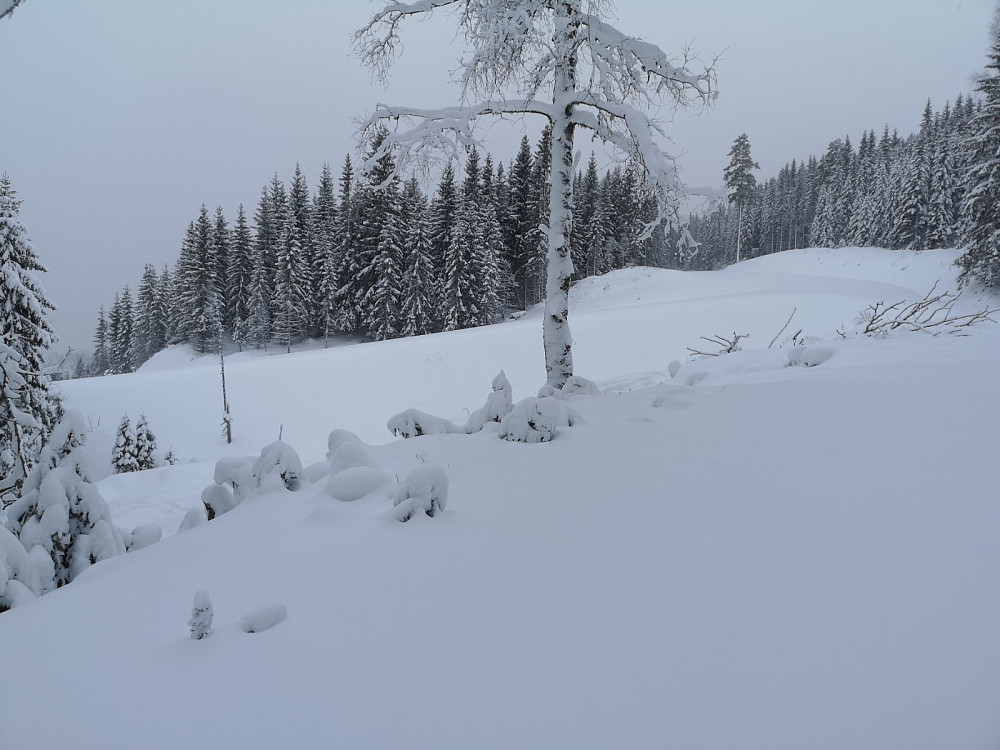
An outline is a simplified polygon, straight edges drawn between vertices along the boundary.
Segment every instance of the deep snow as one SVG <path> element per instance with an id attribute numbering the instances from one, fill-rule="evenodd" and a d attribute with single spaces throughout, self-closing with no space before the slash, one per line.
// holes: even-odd
<path id="1" fill-rule="evenodd" d="M 165 540 L 94 567 L 69 586 L 1 616 L 0 748 L 350 747 L 355 748 L 871 748 L 993 750 L 1000 745 L 1000 499 L 996 481 L 1000 325 L 980 324 L 964 338 L 900 332 L 882 340 L 850 335 L 858 312 L 873 301 L 921 298 L 936 279 L 953 286 L 952 251 L 915 253 L 843 249 L 797 251 L 750 261 L 720 272 L 689 274 L 639 268 L 585 281 L 574 288 L 572 314 L 577 371 L 599 383 L 605 395 L 572 398 L 579 419 L 545 444 L 505 443 L 493 425 L 478 433 L 394 440 L 384 425 L 396 413 L 412 406 L 462 424 L 482 404 L 499 369 L 507 373 L 516 401 L 533 395 L 544 380 L 538 310 L 499 327 L 284 355 L 246 352 L 226 359 L 236 443 L 222 442 L 217 362 L 178 350 L 161 353 L 138 374 L 66 383 L 67 400 L 98 428 L 90 443 L 108 456 L 121 414 L 146 414 L 163 450 L 172 446 L 182 464 L 104 479 L 99 485 L 120 527 L 157 523 Z M 280 432 L 303 459 L 303 488 L 259 493 L 209 523 L 174 534 L 186 512 L 197 505 L 220 456 L 257 456 Z M 396 486 L 417 467 L 440 465 L 447 475 L 447 510 L 399 524 L 391 514 Z M 685 349 L 707 346 L 699 337 L 749 333 L 743 352 L 691 361 Z M 189 638 L 192 597 L 203 588 L 212 596 L 214 631 L 201 641 Z M 355 467 L 389 480 L 370 495 L 337 499 L 328 485 L 358 487 Z M 328 434 L 349 429 L 367 443 L 333 464 Z M 244 633 L 240 619 L 263 612 L 288 616 L 264 632 Z M 766 347 L 795 308 L 795 316 L 772 350 Z M 807 347 L 791 350 L 788 339 L 800 328 Z"/>

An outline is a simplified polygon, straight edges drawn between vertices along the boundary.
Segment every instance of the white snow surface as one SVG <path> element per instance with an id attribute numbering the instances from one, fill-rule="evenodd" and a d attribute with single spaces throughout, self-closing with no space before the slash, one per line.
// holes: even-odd
<path id="1" fill-rule="evenodd" d="M 539 309 L 499 326 L 410 339 L 280 354 L 249 352 L 226 358 L 235 442 L 223 443 L 217 362 L 179 349 L 163 352 L 137 374 L 61 383 L 67 402 L 97 428 L 88 445 L 104 459 L 99 486 L 120 528 L 160 526 L 164 540 L 92 566 L 69 585 L 1 614 L 0 748 L 102 750 L 194 747 L 830 749 L 995 750 L 1000 744 L 1000 500 L 995 471 L 1000 420 L 1000 325 L 982 324 L 961 337 L 906 332 L 875 340 L 851 334 L 857 314 L 871 302 L 921 298 L 936 280 L 953 289 L 955 251 L 797 250 L 706 274 L 633 269 L 578 283 L 570 300 L 576 370 L 601 388 L 571 398 L 577 419 L 544 445 L 506 442 L 493 422 L 477 434 L 394 439 L 385 428 L 387 418 L 411 406 L 463 424 L 502 368 L 517 401 L 535 395 L 544 382 Z M 227 514 L 176 533 L 224 457 L 256 456 L 282 434 L 282 467 L 301 456 L 297 492 L 267 482 Z M 178 465 L 110 476 L 110 451 L 124 413 L 145 413 L 163 451 L 173 446 Z M 448 475 L 447 510 L 402 524 L 392 518 L 392 487 L 429 463 Z M 343 504 L 326 492 L 333 465 L 384 471 L 390 487 Z M 250 637 L 240 631 L 241 616 L 277 600 L 295 614 L 279 627 Z M 193 591 L 212 592 L 213 633 L 201 642 L 188 637 Z M 691 359 L 686 349 L 734 332 L 750 335 L 733 355 Z M 997 297 L 967 289 L 955 309 L 998 304 Z M 772 349 L 767 346 L 795 308 L 796 315 Z"/>

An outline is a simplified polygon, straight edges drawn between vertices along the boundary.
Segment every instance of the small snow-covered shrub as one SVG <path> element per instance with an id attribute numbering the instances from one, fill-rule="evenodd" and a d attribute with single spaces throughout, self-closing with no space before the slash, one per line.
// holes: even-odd
<path id="1" fill-rule="evenodd" d="M 187 511 L 178 528 L 178 533 L 182 532 L 204 524 L 208 521 L 204 505 L 199 505 Z"/>
<path id="2" fill-rule="evenodd" d="M 465 425 L 458 425 L 446 419 L 432 415 L 417 409 L 407 409 L 391 418 L 386 427 L 396 436 L 407 438 L 438 434 L 473 434 L 482 430 L 488 422 L 498 422 L 510 412 L 512 400 L 512 388 L 502 369 L 492 381 L 492 389 L 483 406 L 471 414 Z"/>
<path id="3" fill-rule="evenodd" d="M 212 520 L 217 516 L 225 513 L 235 507 L 238 503 L 232 491 L 228 486 L 216 484 L 213 484 L 206 487 L 202 492 L 201 499 L 206 511 L 206 516 L 208 520 Z"/>
<path id="4" fill-rule="evenodd" d="M 197 592 L 194 598 L 192 613 L 189 621 L 190 633 L 192 639 L 201 640 L 211 633 L 214 613 L 212 604 L 207 591 L 203 589 Z"/>
<path id="5" fill-rule="evenodd" d="M 516 404 L 512 410 L 501 422 L 500 437 L 508 441 L 530 443 L 547 442 L 552 440 L 560 427 L 572 426 L 578 419 L 575 411 L 563 401 L 552 397 L 524 399 Z"/>
<path id="6" fill-rule="evenodd" d="M 437 464 L 423 464 L 414 469 L 395 489 L 392 494 L 394 510 L 393 515 L 399 521 L 406 522 L 421 510 L 431 517 L 444 510 L 447 504 L 448 487 L 449 483 L 445 470 Z"/>
<path id="7" fill-rule="evenodd" d="M 129 552 L 147 547 L 159 541 L 162 537 L 162 531 L 161 527 L 155 524 L 144 524 L 134 528 L 130 535 L 126 546 Z"/>
<path id="8" fill-rule="evenodd" d="M 540 389 L 538 394 L 538 398 L 553 397 L 563 399 L 581 395 L 598 396 L 603 393 L 594 381 L 575 375 L 570 377 L 562 387 L 558 389 L 551 385 L 547 384 Z"/>
<path id="9" fill-rule="evenodd" d="M 261 607 L 243 616 L 240 621 L 240 628 L 246 633 L 258 633 L 274 627 L 287 619 L 287 607 L 282 604 L 274 604 Z"/>
<path id="10" fill-rule="evenodd" d="M 303 468 L 298 455 L 292 447 L 280 440 L 267 445 L 262 451 L 259 458 L 254 462 L 252 470 L 253 483 L 257 488 L 268 489 L 276 489 L 279 485 L 292 492 L 300 488 L 300 478 L 303 474 Z"/>
<path id="11" fill-rule="evenodd" d="M 376 468 L 365 466 L 358 466 L 343 470 L 331 476 L 326 485 L 326 491 L 331 497 L 346 502 L 353 502 L 383 487 L 389 480 L 388 475 Z"/>
<path id="12" fill-rule="evenodd" d="M 253 477 L 254 457 L 225 457 L 217 460 L 213 477 L 216 484 L 221 485 L 228 484 L 232 489 L 233 493 L 237 500 L 241 500 L 251 491 L 255 488 Z"/>
<path id="13" fill-rule="evenodd" d="M 498 422 L 512 410 L 512 388 L 503 370 L 492 380 L 492 390 L 483 406 L 471 414 L 464 431 L 470 434 L 481 431 L 487 422 Z"/>
<path id="14" fill-rule="evenodd" d="M 33 599 L 42 593 L 39 572 L 34 561 L 18 538 L 2 525 L 0 525 L 0 613 Z"/>
<path id="15" fill-rule="evenodd" d="M 387 427 L 394 436 L 400 436 L 404 438 L 411 438 L 425 435 L 448 434 L 459 434 L 464 433 L 464 429 L 443 418 L 432 415 L 417 409 L 407 409 L 391 418 L 387 423 Z"/>

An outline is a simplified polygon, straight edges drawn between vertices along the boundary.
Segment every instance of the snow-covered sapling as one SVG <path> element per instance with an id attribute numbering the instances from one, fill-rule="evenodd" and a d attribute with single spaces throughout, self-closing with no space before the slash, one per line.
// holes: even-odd
<path id="1" fill-rule="evenodd" d="M 191 638 L 198 640 L 205 638 L 211 632 L 214 612 L 210 598 L 207 591 L 203 589 L 198 591 L 195 595 L 191 617 L 189 623 Z"/>
<path id="2" fill-rule="evenodd" d="M 125 415 L 121 420 L 112 454 L 112 463 L 115 473 L 126 473 L 140 470 L 137 454 L 136 434 L 132 429 L 129 417 Z"/>
<path id="3" fill-rule="evenodd" d="M 155 452 L 157 447 L 156 440 L 149 426 L 146 416 L 142 414 L 139 419 L 136 426 L 135 437 L 135 444 L 136 462 L 140 471 L 155 468 L 156 466 Z"/>

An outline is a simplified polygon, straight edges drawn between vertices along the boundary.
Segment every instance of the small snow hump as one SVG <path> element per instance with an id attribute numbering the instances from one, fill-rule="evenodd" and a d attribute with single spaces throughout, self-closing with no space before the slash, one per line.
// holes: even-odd
<path id="1" fill-rule="evenodd" d="M 287 617 L 287 607 L 283 604 L 273 604 L 261 607 L 243 616 L 240 621 L 240 629 L 246 633 L 258 633 L 272 628 L 284 621 Z"/>

